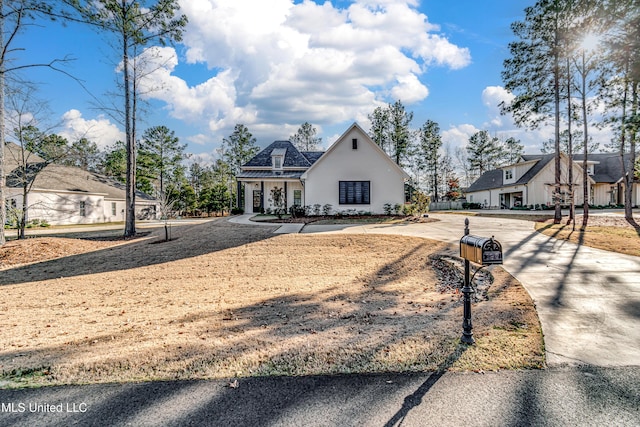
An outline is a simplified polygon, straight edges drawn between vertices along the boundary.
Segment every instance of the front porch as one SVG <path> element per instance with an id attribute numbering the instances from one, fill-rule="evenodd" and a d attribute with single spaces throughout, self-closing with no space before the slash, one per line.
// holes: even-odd
<path id="1" fill-rule="evenodd" d="M 300 180 L 288 179 L 282 179 L 278 180 L 261 180 L 241 181 L 244 188 L 244 194 L 243 205 L 245 213 L 263 213 L 271 211 L 275 209 L 275 205 L 273 199 L 273 192 L 277 189 L 281 189 L 283 193 L 284 203 L 284 207 L 287 213 L 292 206 L 304 206 L 304 188 Z"/>

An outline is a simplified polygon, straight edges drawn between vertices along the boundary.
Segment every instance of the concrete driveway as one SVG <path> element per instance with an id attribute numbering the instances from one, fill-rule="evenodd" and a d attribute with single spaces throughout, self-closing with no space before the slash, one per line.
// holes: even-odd
<path id="1" fill-rule="evenodd" d="M 533 222 L 491 217 L 469 217 L 471 234 L 494 237 L 503 244 L 504 268 L 521 282 L 535 301 L 544 334 L 548 365 L 640 366 L 640 258 L 586 247 L 551 238 L 535 232 Z M 345 233 L 396 234 L 428 238 L 457 244 L 464 231 L 464 215 L 430 214 L 439 222 L 393 225 L 378 224 L 366 225 L 306 225 L 302 233 Z"/>

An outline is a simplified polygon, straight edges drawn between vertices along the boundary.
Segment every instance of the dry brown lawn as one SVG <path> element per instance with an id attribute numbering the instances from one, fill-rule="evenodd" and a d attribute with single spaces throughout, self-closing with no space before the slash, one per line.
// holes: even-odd
<path id="1" fill-rule="evenodd" d="M 640 229 L 633 226 L 622 217 L 598 216 L 590 216 L 588 219 L 588 225 L 585 231 L 580 230 L 582 223 L 582 215 L 577 215 L 576 220 L 575 231 L 573 224 L 567 225 L 565 217 L 561 224 L 554 224 L 552 219 L 536 223 L 536 228 L 539 232 L 557 239 L 565 240 L 591 247 L 636 256 L 640 256 Z"/>
<path id="2" fill-rule="evenodd" d="M 269 227 L 241 226 L 218 220 L 204 224 L 175 228 L 172 242 L 159 242 L 157 235 L 125 243 L 52 238 L 30 239 L 0 247 L 0 283 L 3 295 L 0 305 L 0 366 L 2 386 L 206 378 L 228 378 L 262 375 L 302 375 L 368 372 L 537 368 L 545 364 L 541 329 L 531 300 L 520 284 L 499 267 L 492 270 L 494 282 L 485 281 L 482 300 L 473 304 L 474 333 L 478 344 L 468 348 L 459 343 L 462 319 L 461 295 L 452 282 L 461 275 L 449 259 L 455 259 L 455 250 L 438 242 L 411 237 L 358 235 L 274 235 Z M 49 255 L 67 255 L 50 261 L 36 257 L 44 252 L 47 247 Z M 33 253 L 33 258 L 20 259 L 17 254 Z M 23 266 L 16 262 L 33 261 Z"/>

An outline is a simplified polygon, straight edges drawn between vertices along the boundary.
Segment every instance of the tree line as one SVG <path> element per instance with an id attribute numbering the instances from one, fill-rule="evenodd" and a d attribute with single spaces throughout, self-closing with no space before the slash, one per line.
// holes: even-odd
<path id="1" fill-rule="evenodd" d="M 559 223 L 561 219 L 560 205 L 563 191 L 560 164 L 560 153 L 568 155 L 570 162 L 577 149 L 584 155 L 582 181 L 587 182 L 587 155 L 598 147 L 593 143 L 590 131 L 594 126 L 609 127 L 614 130 L 614 136 L 607 148 L 619 153 L 625 188 L 625 218 L 632 223 L 632 188 L 636 155 L 636 138 L 640 122 L 638 89 L 640 84 L 640 0 L 539 0 L 532 6 L 525 8 L 525 19 L 510 25 L 517 40 L 509 44 L 510 58 L 505 60 L 502 75 L 506 87 L 514 96 L 513 100 L 502 104 L 503 113 L 512 115 L 519 126 L 534 129 L 543 124 L 554 125 L 554 136 L 544 149 L 555 154 L 555 180 L 554 189 L 555 211 L 554 223 Z M 583 186 L 584 210 L 582 229 L 586 227 L 588 219 L 587 187 Z M 571 167 L 565 180 L 568 184 L 573 207 L 574 178 Z M 569 221 L 573 220 L 573 209 Z"/>
<path id="2" fill-rule="evenodd" d="M 465 147 L 458 147 L 453 154 L 450 147 L 443 143 L 439 124 L 432 120 L 426 120 L 418 129 L 412 128 L 413 112 L 407 110 L 399 99 L 393 103 L 376 107 L 368 117 L 371 123 L 369 134 L 373 141 L 412 176 L 412 185 L 430 195 L 432 201 L 454 200 L 460 196 L 460 186 L 467 186 L 483 173 L 501 166 L 516 162 L 523 153 L 524 148 L 520 141 L 513 138 L 502 140 L 495 136 L 491 136 L 487 130 L 478 131 L 470 137 Z"/>
<path id="3" fill-rule="evenodd" d="M 74 22 L 89 26 L 102 34 L 119 58 L 118 76 L 117 85 L 122 98 L 112 105 L 105 105 L 96 97 L 102 108 L 125 128 L 126 170 L 126 207 L 124 236 L 132 236 L 136 234 L 135 224 L 137 123 L 140 110 L 140 86 L 148 67 L 141 55 L 147 47 L 182 41 L 183 31 L 187 22 L 187 16 L 179 14 L 180 6 L 177 0 L 157 0 L 150 2 L 142 0 L 1 0 L 0 5 L 0 124 L 5 124 L 5 92 L 8 77 L 15 78 L 20 70 L 35 67 L 45 67 L 67 76 L 74 77 L 58 65 L 69 58 L 56 58 L 41 63 L 28 61 L 21 63 L 15 61 L 14 52 L 21 50 L 19 44 L 20 35 L 42 19 Z M 4 126 L 0 126 L 0 201 L 6 200 L 5 181 L 6 174 L 4 154 L 6 137 Z M 0 207 L 0 221 L 3 225 L 6 220 L 6 209 L 4 201 Z M 4 227 L 0 227 L 0 245 L 5 243 Z"/>

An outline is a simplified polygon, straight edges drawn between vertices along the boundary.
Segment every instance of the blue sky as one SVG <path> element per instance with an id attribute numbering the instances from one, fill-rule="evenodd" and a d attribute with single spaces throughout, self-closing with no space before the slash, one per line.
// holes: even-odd
<path id="1" fill-rule="evenodd" d="M 522 18 L 524 8 L 532 2 L 516 0 L 462 0 L 446 2 L 433 0 L 292 1 L 288 0 L 179 0 L 190 21 L 180 45 L 146 51 L 152 71 L 143 83 L 149 108 L 141 114 L 140 131 L 155 125 L 168 125 L 200 160 L 211 160 L 224 137 L 228 136 L 237 122 L 245 124 L 263 147 L 277 139 L 287 139 L 306 120 L 318 129 L 325 149 L 355 121 L 368 130 L 367 116 L 375 107 L 401 99 L 408 110 L 414 112 L 413 128 L 418 128 L 428 119 L 439 122 L 445 142 L 453 149 L 463 146 L 474 132 L 485 129 L 501 138 L 512 136 L 521 139 L 529 153 L 538 152 L 542 142 L 552 135 L 548 128 L 531 132 L 516 128 L 509 117 L 500 117 L 497 104 L 510 96 L 503 88 L 500 74 L 512 35 L 509 24 Z M 108 103 L 114 101 L 105 94 L 117 91 L 117 53 L 105 36 L 81 25 L 44 22 L 27 30 L 15 44 L 25 49 L 15 53 L 16 62 L 45 62 L 68 55 L 74 58 L 64 69 L 83 82 L 89 94 L 74 80 L 47 69 L 29 70 L 24 76 L 40 83 L 38 96 L 50 104 L 50 120 L 59 125 L 58 132 L 72 141 L 84 135 L 104 147 L 121 138 L 123 128 L 104 110 L 96 109 L 96 99 Z"/>

